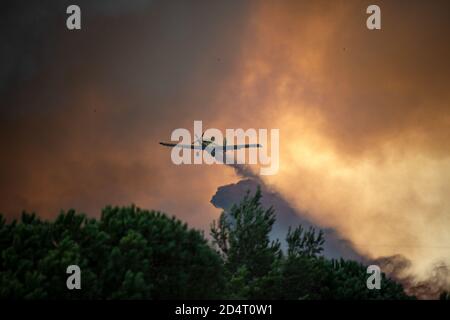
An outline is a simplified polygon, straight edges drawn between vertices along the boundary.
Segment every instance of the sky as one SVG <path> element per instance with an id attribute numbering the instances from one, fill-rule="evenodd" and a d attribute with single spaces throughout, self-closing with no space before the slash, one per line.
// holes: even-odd
<path id="1" fill-rule="evenodd" d="M 193 129 L 193 120 L 201 120 L 208 128 L 280 128 L 280 169 L 276 175 L 258 178 L 306 219 L 316 225 L 334 230 L 361 255 L 368 258 L 399 257 L 408 262 L 403 277 L 413 276 L 415 281 L 428 280 L 450 263 L 450 44 L 450 3 L 446 1 L 375 1 L 381 9 L 382 29 L 373 31 L 366 29 L 366 9 L 372 1 L 347 1 L 87 1 L 76 1 L 82 11 L 82 30 L 69 31 L 66 27 L 68 1 L 5 1 L 0 6 L 0 141 L 2 148 L 0 163 L 0 211 L 9 219 L 18 217 L 22 210 L 34 211 L 44 218 L 53 218 L 62 209 L 74 208 L 97 218 L 103 206 L 135 204 L 141 207 L 161 210 L 188 222 L 191 226 L 205 230 L 222 210 L 209 202 L 220 187 L 236 183 L 249 177 L 228 166 L 173 165 L 170 159 L 170 151 L 160 146 L 158 141 L 169 141 L 172 130 L 179 128 Z M 450 287 L 448 281 L 439 276 L 439 286 Z"/>

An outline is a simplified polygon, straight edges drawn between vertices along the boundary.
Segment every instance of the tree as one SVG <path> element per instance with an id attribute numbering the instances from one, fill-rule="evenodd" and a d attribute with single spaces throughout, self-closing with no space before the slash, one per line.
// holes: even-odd
<path id="1" fill-rule="evenodd" d="M 156 299 L 179 298 L 213 298 L 221 295 L 224 280 L 222 262 L 216 252 L 212 249 L 199 231 L 188 229 L 186 224 L 159 212 L 142 210 L 133 206 L 121 208 L 105 207 L 99 220 L 91 219 L 72 210 L 60 214 L 54 222 L 41 221 L 35 214 L 23 214 L 21 220 L 6 224 L 4 217 L 0 218 L 0 270 L 0 298 L 38 298 L 61 299 L 84 298 L 131 299 L 152 298 Z M 68 290 L 66 286 L 66 267 L 73 264 L 80 266 L 82 273 L 82 290 Z"/>
<path id="2" fill-rule="evenodd" d="M 334 299 L 347 300 L 353 300 L 357 299 L 362 300 L 395 300 L 412 299 L 415 297 L 410 297 L 405 294 L 402 286 L 386 276 L 383 272 L 381 275 L 381 289 L 377 290 L 368 290 L 366 285 L 367 275 L 367 267 L 358 262 L 341 259 L 339 260 L 332 260 L 331 264 L 333 275 L 332 295 Z"/>
<path id="3" fill-rule="evenodd" d="M 230 277 L 229 294 L 235 298 L 255 298 L 260 296 L 259 283 L 267 276 L 273 268 L 274 264 L 281 255 L 280 244 L 278 241 L 270 241 L 269 234 L 275 221 L 275 213 L 272 207 L 266 210 L 261 206 L 261 191 L 259 187 L 253 197 L 247 192 L 243 199 L 239 204 L 232 207 L 229 213 L 223 211 L 217 223 L 214 221 L 211 226 L 211 234 L 214 243 L 218 248 L 225 261 L 225 267 Z"/>
<path id="4" fill-rule="evenodd" d="M 286 236 L 287 249 L 282 252 L 279 240 L 271 241 L 269 235 L 275 221 L 275 212 L 273 208 L 264 209 L 261 204 L 261 191 L 259 187 L 253 196 L 248 191 L 239 204 L 234 205 L 228 213 L 223 212 L 217 222 L 212 221 L 211 234 L 216 251 L 199 231 L 188 228 L 186 224 L 161 212 L 142 210 L 134 206 L 126 207 L 106 207 L 102 212 L 100 219 L 89 218 L 72 210 L 60 213 L 54 221 L 45 221 L 33 214 L 23 213 L 20 220 L 9 223 L 0 215 L 0 298 L 41 299 L 211 299 L 218 298 L 245 299 L 411 299 L 404 292 L 402 286 L 382 274 L 381 290 L 369 290 L 366 285 L 367 275 L 365 266 L 355 261 L 339 260 L 329 260 L 322 256 L 324 240 L 323 233 L 310 228 L 306 230 L 301 226 L 289 230 Z M 78 265 L 81 270 L 81 290 L 68 290 L 66 286 L 66 268 L 70 265 Z M 443 294 L 441 298 L 448 298 L 448 294 Z"/>
<path id="5" fill-rule="evenodd" d="M 402 286 L 382 274 L 382 290 L 368 290 L 366 286 L 367 275 L 365 266 L 354 261 L 336 260 L 328 260 L 321 255 L 325 241 L 322 230 L 318 232 L 313 228 L 305 229 L 300 225 L 293 229 L 289 228 L 286 238 L 287 248 L 285 253 L 281 252 L 279 240 L 274 242 L 269 240 L 269 235 L 275 220 L 275 214 L 273 208 L 265 210 L 261 204 L 261 192 L 259 187 L 253 197 L 247 192 L 240 204 L 233 206 L 229 213 L 223 212 L 217 222 L 213 222 L 211 226 L 211 235 L 215 244 L 224 260 L 228 278 L 227 295 L 232 298 L 287 299 L 293 300 L 306 299 L 402 299 L 410 298 L 403 292 Z"/>
<path id="6" fill-rule="evenodd" d="M 319 254 L 323 251 L 323 245 L 325 241 L 323 236 L 323 232 L 321 229 L 316 236 L 316 230 L 312 227 L 305 231 L 305 229 L 300 225 L 292 231 L 290 226 L 286 237 L 286 241 L 288 245 L 288 251 L 287 249 L 288 256 L 300 256 L 313 257 Z"/>
<path id="7" fill-rule="evenodd" d="M 281 286 L 283 290 L 280 298 L 285 299 L 329 299 L 331 294 L 331 270 L 326 259 L 319 256 L 323 249 L 324 239 L 322 230 L 316 234 L 315 228 L 310 227 L 307 231 L 300 225 L 293 230 L 289 228 L 286 238 L 287 246 L 287 254 L 283 262 Z"/>

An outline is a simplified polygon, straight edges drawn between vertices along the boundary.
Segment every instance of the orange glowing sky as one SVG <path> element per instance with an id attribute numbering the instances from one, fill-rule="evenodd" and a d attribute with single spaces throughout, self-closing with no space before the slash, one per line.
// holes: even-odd
<path id="1" fill-rule="evenodd" d="M 217 187 L 240 180 L 231 168 L 223 166 L 174 166 L 170 161 L 170 152 L 158 146 L 158 141 L 167 140 L 172 129 L 184 127 L 192 130 L 193 120 L 202 120 L 206 126 L 221 128 L 280 128 L 280 172 L 263 180 L 321 226 L 334 228 L 351 241 L 360 252 L 370 258 L 400 254 L 413 262 L 411 273 L 424 277 L 436 263 L 450 263 L 450 85 L 449 3 L 445 1 L 377 1 L 382 11 L 382 31 L 369 31 L 365 26 L 367 1 L 226 1 L 211 3 L 206 1 L 194 4 L 157 2 L 124 11 L 97 11 L 83 21 L 88 26 L 77 34 L 57 29 L 57 19 L 39 27 L 34 35 L 37 39 L 52 30 L 39 47 L 31 47 L 33 58 L 12 53 L 4 58 L 23 67 L 24 61 L 34 66 L 27 76 L 1 86 L 3 100 L 0 137 L 2 152 L 0 171 L 1 210 L 9 217 L 16 217 L 22 209 L 35 210 L 45 217 L 52 217 L 62 208 L 76 208 L 97 217 L 104 204 L 135 204 L 169 212 L 200 228 L 206 228 L 219 212 L 209 202 Z M 8 48 L 26 41 L 27 37 L 20 32 L 24 19 L 10 22 L 12 30 L 20 30 L 6 35 Z"/>

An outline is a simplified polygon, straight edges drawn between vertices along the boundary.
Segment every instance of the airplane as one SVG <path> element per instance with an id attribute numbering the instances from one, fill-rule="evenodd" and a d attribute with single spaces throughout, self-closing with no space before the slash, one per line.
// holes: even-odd
<path id="1" fill-rule="evenodd" d="M 226 139 L 224 138 L 223 145 L 219 145 L 215 142 L 215 138 L 213 135 L 209 140 L 204 138 L 204 131 L 200 139 L 196 134 L 195 136 L 197 139 L 190 144 L 182 144 L 172 143 L 160 142 L 161 145 L 169 147 L 176 147 L 195 150 L 199 150 L 203 151 L 206 150 L 210 153 L 212 157 L 216 157 L 216 150 L 223 151 L 224 154 L 226 151 L 237 150 L 244 148 L 260 148 L 263 146 L 260 144 L 252 144 L 230 145 L 226 145 Z M 198 142 L 198 144 L 194 143 Z"/>

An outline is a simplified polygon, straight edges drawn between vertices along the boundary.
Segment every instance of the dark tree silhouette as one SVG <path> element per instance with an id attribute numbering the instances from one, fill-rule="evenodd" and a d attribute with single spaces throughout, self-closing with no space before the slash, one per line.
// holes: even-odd
<path id="1" fill-rule="evenodd" d="M 288 247 L 284 253 L 280 248 L 280 241 L 270 241 L 269 234 L 275 221 L 274 208 L 264 209 L 261 205 L 261 193 L 259 189 L 254 195 L 246 194 L 241 202 L 222 214 L 211 226 L 212 246 L 204 237 L 203 233 L 189 228 L 179 220 L 159 212 L 143 210 L 135 207 L 105 207 L 99 219 L 91 219 L 72 210 L 62 213 L 53 221 L 45 221 L 32 214 L 24 213 L 20 220 L 9 223 L 0 215 L 0 298 L 37 299 L 209 299 L 217 298 L 262 299 L 409 299 L 400 285 L 382 274 L 381 290 L 369 290 L 366 286 L 367 275 L 365 266 L 354 261 L 336 260 L 327 260 L 321 254 L 324 241 L 323 232 L 312 229 L 304 230 L 301 225 L 289 230 L 286 239 Z M 81 270 L 81 290 L 68 290 L 66 286 L 67 277 L 66 270 L 69 265 L 78 265 Z M 441 298 L 449 298 L 446 293 Z"/>
<path id="2" fill-rule="evenodd" d="M 99 220 L 89 219 L 84 215 L 71 211 L 61 213 L 54 222 L 42 221 L 33 214 L 23 214 L 19 223 L 15 221 L 8 225 L 2 217 L 0 221 L 0 270 L 0 298 L 111 298 L 128 299 L 151 298 L 157 299 L 178 298 L 216 298 L 220 296 L 224 280 L 222 263 L 220 258 L 212 249 L 199 231 L 188 229 L 186 224 L 174 218 L 170 218 L 160 212 L 148 211 L 131 206 L 123 208 L 105 207 Z M 80 266 L 82 275 L 82 290 L 68 290 L 66 286 L 66 267 L 73 264 Z"/>

